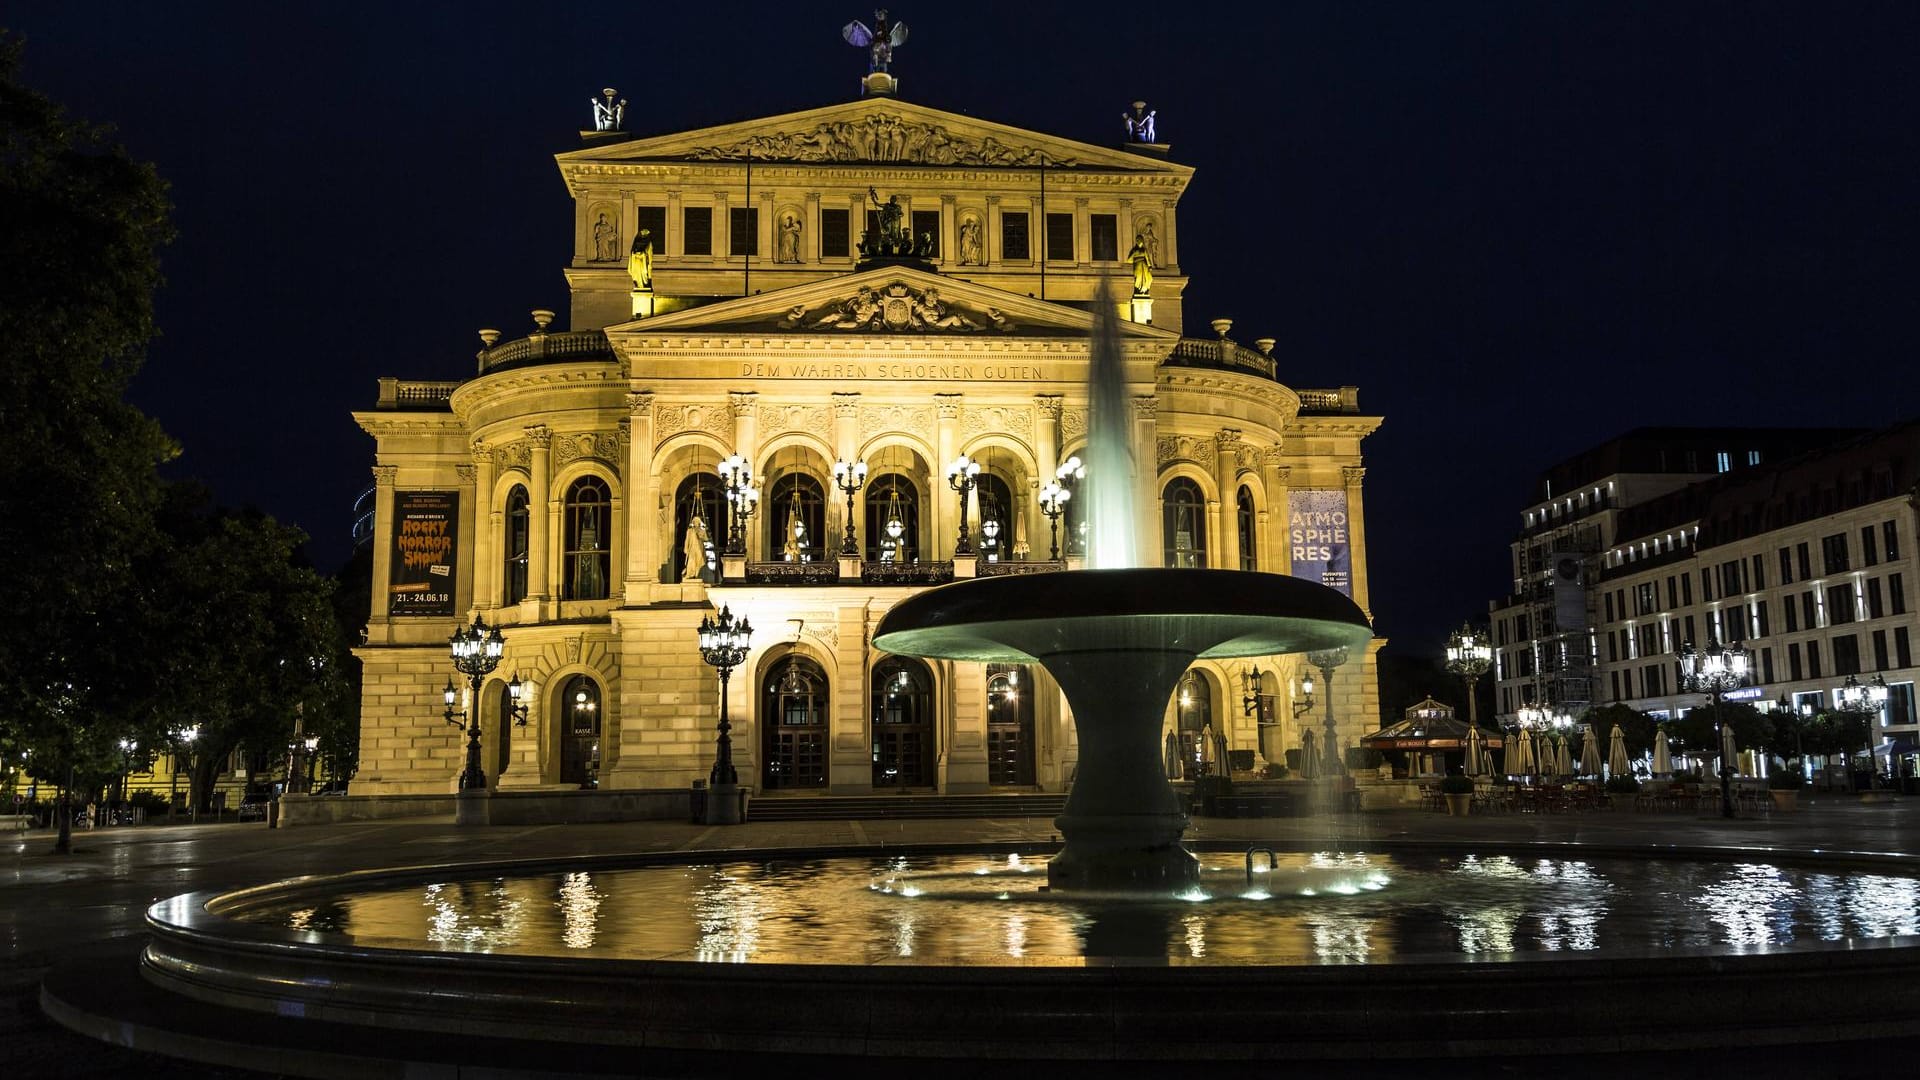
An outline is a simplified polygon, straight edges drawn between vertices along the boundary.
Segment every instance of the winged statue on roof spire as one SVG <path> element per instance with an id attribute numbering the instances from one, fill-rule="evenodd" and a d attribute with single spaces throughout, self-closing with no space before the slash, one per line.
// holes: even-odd
<path id="1" fill-rule="evenodd" d="M 842 36 L 850 44 L 856 47 L 867 47 L 870 51 L 870 72 L 888 72 L 892 50 L 906 42 L 909 29 L 904 22 L 889 23 L 887 9 L 878 9 L 874 12 L 875 22 L 871 29 L 859 20 L 854 20 L 843 27 Z"/>

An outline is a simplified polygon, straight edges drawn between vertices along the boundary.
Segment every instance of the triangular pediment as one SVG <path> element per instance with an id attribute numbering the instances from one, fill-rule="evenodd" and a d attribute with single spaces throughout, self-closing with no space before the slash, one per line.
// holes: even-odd
<path id="1" fill-rule="evenodd" d="M 798 334 L 854 338 L 873 336 L 936 336 L 1084 338 L 1091 334 L 1096 318 L 1091 311 L 990 287 L 906 264 L 884 265 L 762 294 L 726 300 L 605 328 L 611 339 L 625 336 L 760 335 Z M 1180 336 L 1172 330 L 1121 320 L 1120 337 L 1174 343 Z"/>
<path id="2" fill-rule="evenodd" d="M 557 155 L 561 168 L 668 161 L 706 161 L 826 164 L 846 163 L 1032 169 L 1037 167 L 1191 175 L 1191 167 L 1121 150 L 1048 135 L 887 97 L 873 97 L 783 115 L 600 145 Z"/>

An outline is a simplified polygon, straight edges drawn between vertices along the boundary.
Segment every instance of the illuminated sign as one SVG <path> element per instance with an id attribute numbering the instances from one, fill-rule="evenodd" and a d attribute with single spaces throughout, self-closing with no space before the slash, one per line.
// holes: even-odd
<path id="1" fill-rule="evenodd" d="M 1766 692 L 1765 687 L 1751 686 L 1728 691 L 1721 695 L 1723 701 L 1741 701 L 1760 700 L 1765 698 Z"/>

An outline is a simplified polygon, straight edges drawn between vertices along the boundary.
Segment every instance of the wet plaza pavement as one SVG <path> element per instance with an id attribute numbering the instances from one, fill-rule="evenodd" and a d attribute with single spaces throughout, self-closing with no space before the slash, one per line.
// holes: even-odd
<path id="1" fill-rule="evenodd" d="M 139 1074 L 146 1076 L 249 1076 L 112 1048 L 63 1031 L 39 1013 L 36 990 L 40 977 L 52 966 L 102 950 L 130 950 L 147 905 L 183 891 L 225 889 L 300 876 L 368 868 L 572 855 L 822 846 L 859 847 L 978 842 L 1045 842 L 1055 837 L 1049 819 L 758 822 L 723 828 L 672 822 L 459 829 L 448 819 L 419 819 L 273 830 L 258 824 L 149 826 L 77 832 L 72 856 L 52 856 L 50 833 L 6 834 L 0 841 L 0 1011 L 0 1076 L 17 1077 Z M 1677 847 L 1808 850 L 1920 854 L 1920 799 L 1862 804 L 1851 797 L 1814 798 L 1798 812 L 1729 821 L 1695 814 L 1594 813 L 1456 818 L 1408 809 L 1326 818 L 1234 820 L 1196 819 L 1188 837 L 1196 841 L 1361 844 L 1371 841 L 1575 845 L 1609 848 Z"/>

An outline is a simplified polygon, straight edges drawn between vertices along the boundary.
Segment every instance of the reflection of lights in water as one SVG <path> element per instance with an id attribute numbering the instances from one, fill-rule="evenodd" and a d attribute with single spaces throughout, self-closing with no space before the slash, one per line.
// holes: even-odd
<path id="1" fill-rule="evenodd" d="M 1816 919 L 1815 935 L 1821 940 L 1833 941 L 1843 938 L 1846 933 L 1846 921 L 1843 914 L 1845 901 L 1842 895 L 1842 880 L 1832 875 L 1818 874 L 1809 876 L 1804 886 L 1806 907 Z"/>
<path id="2" fill-rule="evenodd" d="M 1782 871 L 1775 867 L 1755 864 L 1737 864 L 1722 878 L 1708 883 L 1693 901 L 1705 909 L 1710 919 L 1724 929 L 1726 943 L 1740 945 L 1776 944 L 1791 941 L 1791 909 L 1797 893 Z"/>
<path id="3" fill-rule="evenodd" d="M 1241 898 L 1252 901 L 1262 901 L 1271 899 L 1272 894 L 1263 890 L 1254 889 L 1240 894 Z"/>
<path id="4" fill-rule="evenodd" d="M 1528 871 L 1520 866 L 1509 856 L 1478 856 L 1470 855 L 1461 859 L 1454 872 L 1460 874 L 1508 880 L 1522 880 L 1528 877 Z"/>
<path id="5" fill-rule="evenodd" d="M 1196 887 L 1187 890 L 1177 895 L 1177 899 L 1190 902 L 1204 902 L 1212 898 L 1209 894 Z"/>
<path id="6" fill-rule="evenodd" d="M 1206 957 L 1206 919 L 1197 913 L 1185 916 L 1182 921 L 1185 932 L 1185 943 L 1190 957 L 1197 959 Z"/>
<path id="7" fill-rule="evenodd" d="M 1023 911 L 1017 908 L 1009 911 L 1001 929 L 1001 944 L 1006 955 L 1013 958 L 1025 957 L 1028 937 L 1028 915 Z M 999 898 L 1006 899 L 1009 895 L 1003 892 Z"/>
<path id="8" fill-rule="evenodd" d="M 470 900 L 461 885 L 429 884 L 423 902 L 429 909 L 427 937 L 431 943 L 472 951 L 486 951 L 523 942 L 526 900 L 510 895 L 508 882 L 504 879 L 492 881 L 482 896 Z M 478 887 L 478 881 L 465 885 Z"/>
<path id="9" fill-rule="evenodd" d="M 291 912 L 287 918 L 287 926 L 293 929 L 304 930 L 309 928 L 312 924 L 313 919 L 317 912 L 315 908 L 305 908 Z"/>
<path id="10" fill-rule="evenodd" d="M 598 914 L 601 898 L 587 872 L 567 873 L 562 880 L 557 903 L 563 918 L 562 942 L 569 949 L 588 949 L 593 946 L 598 927 Z"/>
<path id="11" fill-rule="evenodd" d="M 1905 935 L 1920 933 L 1920 881 L 1871 875 L 1855 879 L 1844 892 L 1845 913 L 1859 931 L 1870 936 Z"/>
<path id="12" fill-rule="evenodd" d="M 1319 919 L 1313 925 L 1312 932 L 1314 955 L 1323 962 L 1333 964 L 1364 963 L 1371 951 L 1370 936 L 1373 920 L 1331 916 Z"/>
<path id="13" fill-rule="evenodd" d="M 705 961 L 743 962 L 751 957 L 758 947 L 762 919 L 766 915 L 767 897 L 755 883 L 741 880 L 716 867 L 709 882 L 695 891 L 693 898 L 693 911 L 700 935 L 695 947 L 696 958 Z"/>
<path id="14" fill-rule="evenodd" d="M 914 955 L 917 922 L 915 909 L 906 907 L 888 909 L 887 918 L 892 927 L 891 948 L 894 954 L 901 957 L 910 957 Z"/>
<path id="15" fill-rule="evenodd" d="M 1452 917 L 1457 933 L 1459 950 L 1467 954 L 1512 952 L 1515 948 L 1515 932 L 1520 912 L 1516 907 L 1490 907 L 1456 911 Z"/>

